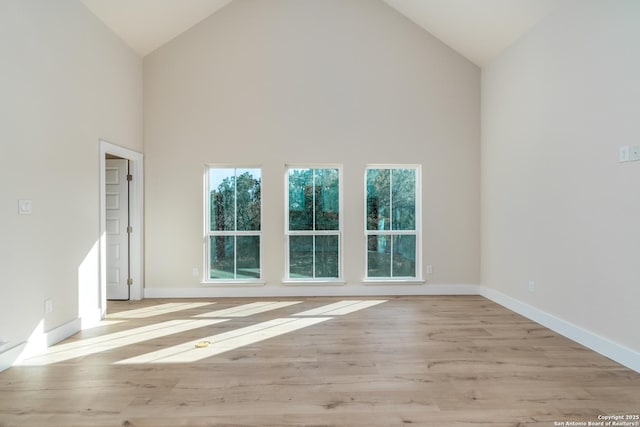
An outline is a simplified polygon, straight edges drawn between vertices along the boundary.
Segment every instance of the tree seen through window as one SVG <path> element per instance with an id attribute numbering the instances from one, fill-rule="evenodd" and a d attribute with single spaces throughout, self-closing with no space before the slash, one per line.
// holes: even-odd
<path id="1" fill-rule="evenodd" d="M 416 257 L 417 253 L 416 205 L 417 191 L 416 193 L 417 168 L 368 168 L 366 174 L 366 186 L 367 206 L 366 223 L 367 245 L 367 278 L 396 278 L 417 277 Z"/>
<path id="2" fill-rule="evenodd" d="M 340 183 L 340 173 L 338 168 L 293 168 L 288 171 L 288 235 L 289 269 L 288 274 L 289 278 L 310 279 L 336 278 L 340 277 Z"/>
<path id="3" fill-rule="evenodd" d="M 211 167 L 209 173 L 209 279 L 256 279 L 261 277 L 260 258 L 261 203 L 261 169 L 217 168 Z"/>

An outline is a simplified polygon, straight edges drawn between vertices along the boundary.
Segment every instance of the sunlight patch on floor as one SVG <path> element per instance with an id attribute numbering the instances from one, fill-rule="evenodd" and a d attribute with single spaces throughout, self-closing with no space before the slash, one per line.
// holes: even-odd
<path id="1" fill-rule="evenodd" d="M 196 320 L 190 319 L 188 320 L 173 320 L 118 332 L 71 342 L 50 347 L 45 354 L 24 360 L 19 365 L 26 366 L 34 366 L 47 365 L 110 350 L 128 345 L 194 329 L 200 328 L 227 321 L 229 319 L 222 319 Z"/>
<path id="2" fill-rule="evenodd" d="M 317 324 L 332 319 L 331 317 L 307 318 L 280 318 L 239 329 L 191 341 L 178 345 L 117 362 L 115 364 L 173 363 L 188 363 L 197 361 L 258 342 Z M 205 340 L 211 343 L 206 347 L 196 349 L 196 344 Z"/>
<path id="3" fill-rule="evenodd" d="M 335 316 L 345 315 L 383 303 L 388 300 L 346 300 L 298 313 L 289 318 L 279 318 L 215 335 L 194 340 L 117 362 L 115 364 L 176 363 L 188 363 L 197 361 L 274 337 L 314 325 L 331 319 Z M 243 317 L 298 303 L 299 301 L 293 302 L 257 302 L 198 315 L 195 317 Z"/>
<path id="4" fill-rule="evenodd" d="M 126 320 L 103 320 L 89 327 L 81 329 L 85 331 L 101 327 L 110 326 L 126 322 Z"/>
<path id="5" fill-rule="evenodd" d="M 205 313 L 194 316 L 195 317 L 213 318 L 216 317 L 244 317 L 269 311 L 301 303 L 303 301 L 268 301 L 264 302 L 256 302 L 225 309 Z"/>
<path id="6" fill-rule="evenodd" d="M 213 302 L 199 302 L 195 303 L 167 303 L 131 310 L 107 314 L 109 319 L 116 318 L 132 319 L 133 318 L 146 318 L 158 315 L 169 313 L 216 304 Z"/>
<path id="7" fill-rule="evenodd" d="M 334 316 L 343 315 L 367 308 L 386 302 L 388 300 L 346 300 L 320 307 L 295 314 L 291 316 Z"/>
<path id="8" fill-rule="evenodd" d="M 386 302 L 386 300 L 344 300 L 291 315 L 287 318 L 279 318 L 244 327 L 207 337 L 194 340 L 117 362 L 116 364 L 160 363 L 186 363 L 193 362 L 330 320 L 335 316 L 345 315 Z M 23 360 L 19 365 L 26 366 L 34 366 L 47 365 L 111 350 L 121 347 L 228 321 L 232 318 L 242 318 L 301 303 L 304 301 L 260 301 L 195 315 L 198 319 L 183 319 L 166 321 L 100 336 L 74 340 L 48 348 L 44 354 Z M 215 304 L 215 302 L 198 302 L 196 303 L 168 303 L 110 314 L 109 319 L 101 322 L 98 326 L 114 325 L 126 321 L 117 319 L 127 319 L 144 318 Z"/>

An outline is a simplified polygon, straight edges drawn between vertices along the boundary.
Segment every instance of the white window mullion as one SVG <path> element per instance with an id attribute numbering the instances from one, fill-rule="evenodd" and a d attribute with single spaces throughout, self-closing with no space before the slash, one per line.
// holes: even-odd
<path id="1" fill-rule="evenodd" d="M 393 252 L 394 240 L 394 236 L 392 233 L 390 236 L 389 234 L 390 240 L 390 277 L 394 278 L 393 265 L 393 257 L 394 253 Z"/>
<path id="2" fill-rule="evenodd" d="M 234 231 L 237 231 L 237 169 L 234 169 Z"/>
<path id="3" fill-rule="evenodd" d="M 392 192 L 393 184 L 393 169 L 389 169 L 389 224 L 389 230 L 393 232 L 393 190 Z"/>
<path id="4" fill-rule="evenodd" d="M 393 254 L 394 238 L 395 233 L 393 233 L 394 229 L 393 224 L 394 224 L 393 195 L 393 173 L 394 169 L 389 169 L 389 213 L 389 231 L 392 233 L 389 233 L 390 247 L 390 277 L 394 277 L 393 264 L 394 252 Z"/>
<path id="5" fill-rule="evenodd" d="M 312 231 L 316 232 L 316 222 L 315 224 L 316 214 L 315 210 L 316 204 L 315 196 L 316 194 L 315 190 L 316 186 L 316 169 L 312 169 Z"/>
<path id="6" fill-rule="evenodd" d="M 313 230 L 312 239 L 312 276 L 315 280 L 316 276 L 316 260 L 315 253 L 316 247 L 315 243 L 316 237 L 316 193 L 316 169 L 312 169 L 312 232 Z"/>
<path id="7" fill-rule="evenodd" d="M 233 178 L 234 186 L 234 232 L 233 236 L 234 250 L 234 271 L 233 275 L 234 279 L 237 279 L 237 230 L 238 232 L 237 221 L 238 208 L 237 199 L 237 168 L 234 168 L 234 180 Z"/>

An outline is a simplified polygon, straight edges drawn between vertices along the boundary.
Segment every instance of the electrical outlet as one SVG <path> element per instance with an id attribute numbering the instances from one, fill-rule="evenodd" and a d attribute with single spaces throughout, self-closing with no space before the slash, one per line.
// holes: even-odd
<path id="1" fill-rule="evenodd" d="M 53 311 L 53 301 L 50 299 L 46 299 L 44 305 L 45 314 L 51 314 Z"/>
<path id="2" fill-rule="evenodd" d="M 531 280 L 530 280 L 528 284 L 528 289 L 530 293 L 534 293 L 535 291 L 535 282 Z"/>
<path id="3" fill-rule="evenodd" d="M 432 265 L 428 265 L 427 264 L 426 269 L 427 274 L 433 274 L 433 267 Z"/>
<path id="4" fill-rule="evenodd" d="M 199 269 L 196 267 L 195 266 L 192 270 L 192 273 L 193 277 L 199 277 Z"/>

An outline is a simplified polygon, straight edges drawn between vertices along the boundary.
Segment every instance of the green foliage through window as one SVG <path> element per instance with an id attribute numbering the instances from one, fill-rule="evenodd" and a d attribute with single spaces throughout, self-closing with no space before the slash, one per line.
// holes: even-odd
<path id="1" fill-rule="evenodd" d="M 211 167 L 208 173 L 209 195 L 209 263 L 209 279 L 255 279 L 261 277 L 260 268 L 261 194 L 261 169 L 219 168 Z"/>
<path id="2" fill-rule="evenodd" d="M 289 230 L 338 230 L 339 226 L 339 171 L 335 169 L 290 169 L 289 174 Z"/>
<path id="3" fill-rule="evenodd" d="M 332 278 L 340 277 L 339 255 L 340 229 L 340 171 L 335 168 L 293 168 L 288 171 L 288 219 L 289 277 L 305 279 Z"/>
<path id="4" fill-rule="evenodd" d="M 416 277 L 417 234 L 416 223 L 417 208 L 416 206 L 417 194 L 416 190 L 417 168 L 369 168 L 366 173 L 366 223 L 367 245 L 367 277 L 376 278 Z"/>

